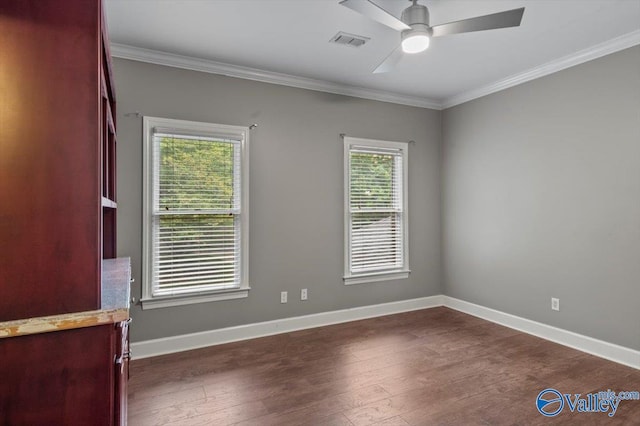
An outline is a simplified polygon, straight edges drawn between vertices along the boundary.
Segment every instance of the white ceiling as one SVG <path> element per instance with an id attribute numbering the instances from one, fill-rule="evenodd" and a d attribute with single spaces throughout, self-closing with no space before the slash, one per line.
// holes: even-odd
<path id="1" fill-rule="evenodd" d="M 339 5 L 337 0 L 106 0 L 106 14 L 112 43 L 159 51 L 278 73 L 420 98 L 442 103 L 466 93 L 574 55 L 585 56 L 583 51 L 623 37 L 635 44 L 640 43 L 640 0 L 419 0 L 429 8 L 433 25 L 520 7 L 526 8 L 520 27 L 434 38 L 428 51 L 415 55 L 406 55 L 393 72 L 375 75 L 370 72 L 399 44 L 399 33 Z M 372 38 L 367 44 L 359 48 L 330 44 L 330 40 L 339 30 Z M 373 0 L 378 5 L 397 16 L 411 3 L 405 0 Z"/>

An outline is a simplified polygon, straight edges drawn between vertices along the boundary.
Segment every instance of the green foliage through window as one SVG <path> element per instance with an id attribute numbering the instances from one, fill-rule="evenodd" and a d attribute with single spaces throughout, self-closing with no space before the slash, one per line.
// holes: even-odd
<path id="1" fill-rule="evenodd" d="M 240 198 L 240 147 L 239 142 L 177 135 L 155 134 L 154 147 L 156 170 L 154 197 L 156 213 L 154 220 L 154 272 L 155 294 L 170 294 L 182 291 L 205 290 L 238 287 L 240 276 L 239 256 L 240 246 L 239 220 Z"/>
<path id="2" fill-rule="evenodd" d="M 351 176 L 350 181 L 350 201 L 351 207 L 356 209 L 371 208 L 393 208 L 393 186 L 394 156 L 392 155 L 352 152 L 350 155 Z"/>
<path id="3" fill-rule="evenodd" d="M 220 142 L 207 140 L 178 138 L 164 136 L 159 139 L 160 159 L 159 182 L 159 208 L 166 210 L 197 209 L 235 209 L 234 184 L 234 159 L 238 145 L 231 142 Z"/>
<path id="4" fill-rule="evenodd" d="M 399 151 L 391 152 L 385 149 L 378 149 L 370 147 L 356 148 L 351 147 L 349 151 L 349 235 L 349 269 L 351 273 L 358 273 L 387 270 L 400 268 L 404 265 L 403 252 L 403 226 L 402 157 Z"/>

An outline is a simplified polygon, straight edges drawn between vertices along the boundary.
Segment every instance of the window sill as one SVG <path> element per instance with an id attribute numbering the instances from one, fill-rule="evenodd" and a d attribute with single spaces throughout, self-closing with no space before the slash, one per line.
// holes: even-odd
<path id="1" fill-rule="evenodd" d="M 346 285 L 350 285 L 366 283 L 392 280 L 407 279 L 411 271 L 409 270 L 402 270 L 398 271 L 393 271 L 377 273 L 361 274 L 347 276 L 343 277 L 344 283 Z"/>
<path id="2" fill-rule="evenodd" d="M 169 307 L 193 304 L 236 299 L 244 298 L 248 297 L 250 287 L 244 287 L 246 288 L 235 289 L 211 293 L 191 294 L 183 295 L 165 296 L 152 298 L 142 299 L 141 302 L 143 310 Z"/>

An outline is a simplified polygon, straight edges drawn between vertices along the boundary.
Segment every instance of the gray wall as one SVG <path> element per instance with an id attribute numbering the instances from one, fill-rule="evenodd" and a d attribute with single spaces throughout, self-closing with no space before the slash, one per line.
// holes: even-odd
<path id="1" fill-rule="evenodd" d="M 114 68 L 118 106 L 118 254 L 131 257 L 134 278 L 133 295 L 140 297 L 142 236 L 142 119 L 123 115 L 139 110 L 143 115 L 237 125 L 259 124 L 252 132 L 250 152 L 250 283 L 252 287 L 248 298 L 142 311 L 138 305 L 132 309 L 132 341 L 139 341 L 281 318 L 433 295 L 442 293 L 440 267 L 440 174 L 441 112 L 274 85 L 124 60 L 114 59 Z M 359 137 L 417 142 L 409 147 L 410 279 L 348 286 L 343 285 L 343 148 L 340 132 Z M 309 300 L 301 303 L 299 295 L 300 288 L 309 288 Z M 288 304 L 279 304 L 279 292 L 290 291 Z"/>
<path id="2" fill-rule="evenodd" d="M 250 183 L 251 190 L 250 275 L 252 288 L 249 298 L 143 311 L 137 306 L 133 308 L 132 341 L 137 341 L 313 313 L 444 293 L 461 299 L 632 348 L 640 350 L 640 47 L 636 47 L 440 112 L 237 79 L 118 59 L 114 63 L 118 105 L 118 254 L 131 256 L 135 283 L 132 293 L 139 298 L 141 278 L 141 210 L 142 160 L 141 119 L 123 115 L 137 110 L 145 115 L 237 125 L 260 124 L 252 133 Z M 411 274 L 409 280 L 344 286 L 341 278 L 343 267 L 342 144 L 338 133 L 378 139 L 415 140 L 409 151 L 410 232 Z M 560 297 L 560 313 L 550 310 L 550 297 Z M 309 288 L 309 302 L 299 302 L 299 288 Z M 279 291 L 289 290 L 289 304 L 279 304 Z"/>
<path id="3" fill-rule="evenodd" d="M 640 47 L 634 47 L 444 111 L 443 118 L 443 265 L 446 293 L 451 296 L 635 349 L 640 349 Z M 550 297 L 560 297 L 560 312 L 550 311 Z"/>

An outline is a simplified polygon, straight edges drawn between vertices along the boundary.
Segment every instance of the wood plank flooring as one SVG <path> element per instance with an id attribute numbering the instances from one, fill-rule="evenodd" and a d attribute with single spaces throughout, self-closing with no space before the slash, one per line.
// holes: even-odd
<path id="1" fill-rule="evenodd" d="M 535 401 L 539 391 L 550 387 L 565 393 L 587 393 L 610 389 L 617 391 L 640 391 L 640 371 L 611 362 L 446 308 L 434 308 L 290 333 L 131 362 L 129 396 L 129 425 L 350 425 L 543 425 L 552 424 L 601 425 L 640 425 L 640 401 L 622 401 L 613 419 L 602 413 L 571 413 L 567 407 L 556 417 L 546 418 L 536 410 Z"/>

